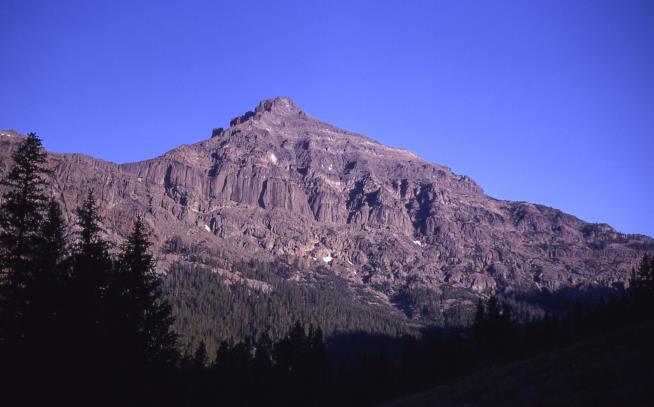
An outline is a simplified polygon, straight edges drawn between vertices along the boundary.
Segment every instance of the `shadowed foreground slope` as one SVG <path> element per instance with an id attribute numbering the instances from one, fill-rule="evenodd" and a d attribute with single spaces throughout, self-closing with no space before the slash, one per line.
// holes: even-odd
<path id="1" fill-rule="evenodd" d="M 452 406 L 550 406 L 557 405 L 580 406 L 617 405 L 649 405 L 654 398 L 654 389 L 651 384 L 654 373 L 654 322 L 650 321 L 602 336 L 579 342 L 565 348 L 545 353 L 533 358 L 501 366 L 487 368 L 449 384 L 390 403 L 386 407 Z"/>

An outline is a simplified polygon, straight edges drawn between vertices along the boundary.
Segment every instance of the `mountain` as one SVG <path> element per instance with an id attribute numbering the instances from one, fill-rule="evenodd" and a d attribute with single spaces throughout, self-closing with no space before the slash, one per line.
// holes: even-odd
<path id="1" fill-rule="evenodd" d="M 440 321 L 446 311 L 474 304 L 477 297 L 497 293 L 518 298 L 573 289 L 573 291 L 624 286 L 630 271 L 643 253 L 654 251 L 654 240 L 646 236 L 621 234 L 606 224 L 591 224 L 547 206 L 490 198 L 473 180 L 403 149 L 388 147 L 364 136 L 351 133 L 309 116 L 286 96 L 260 102 L 255 109 L 233 119 L 227 129 L 215 128 L 210 138 L 192 145 L 183 145 L 156 158 L 135 163 L 117 164 L 78 154 L 49 154 L 53 171 L 51 192 L 62 204 L 69 220 L 90 188 L 99 196 L 107 237 L 119 244 L 127 233 L 136 212 L 144 214 L 159 254 L 159 266 L 164 273 L 173 263 L 203 263 L 228 284 L 243 282 L 250 288 L 264 293 L 270 288 L 266 282 L 240 272 L 235 264 L 250 260 L 287 265 L 285 280 L 311 286 L 325 272 L 345 282 L 362 302 L 400 311 L 413 318 Z M 0 133 L 0 171 L 5 172 L 10 162 L 9 156 L 22 136 L 8 130 Z"/>

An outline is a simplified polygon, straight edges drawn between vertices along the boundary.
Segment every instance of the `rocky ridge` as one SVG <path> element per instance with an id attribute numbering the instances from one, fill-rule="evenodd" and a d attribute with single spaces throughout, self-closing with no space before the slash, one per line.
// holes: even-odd
<path id="1" fill-rule="evenodd" d="M 372 295 L 379 302 L 402 307 L 402 293 L 426 289 L 445 309 L 472 297 L 501 292 L 555 291 L 564 287 L 622 286 L 627 282 L 630 269 L 644 252 L 654 251 L 654 241 L 647 236 L 622 234 L 605 224 L 590 224 L 555 209 L 530 203 L 498 200 L 487 196 L 473 180 L 402 149 L 389 147 L 310 117 L 286 96 L 260 102 L 254 110 L 232 119 L 228 129 L 214 128 L 211 138 L 192 145 L 183 145 L 154 159 L 121 165 L 78 154 L 49 154 L 53 171 L 52 194 L 60 200 L 69 218 L 90 188 L 99 196 L 106 230 L 111 241 L 120 242 L 129 229 L 134 214 L 142 212 L 151 228 L 157 249 L 165 248 L 165 242 L 174 237 L 195 246 L 208 248 L 219 272 L 228 273 L 232 262 L 251 259 L 288 263 L 294 271 L 289 278 L 310 284 L 313 269 L 324 267 L 346 280 L 353 287 Z M 10 162 L 9 155 L 22 136 L 5 130 L 0 133 L 0 171 L 4 172 Z M 159 262 L 162 272 L 177 256 L 163 250 Z"/>

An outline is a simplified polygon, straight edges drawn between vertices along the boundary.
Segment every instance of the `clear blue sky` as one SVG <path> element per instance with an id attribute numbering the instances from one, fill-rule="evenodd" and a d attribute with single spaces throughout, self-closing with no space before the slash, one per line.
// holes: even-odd
<path id="1" fill-rule="evenodd" d="M 404 147 L 476 180 L 492 197 L 541 203 L 567 211 L 588 221 L 609 223 L 624 232 L 654 234 L 654 1 L 551 1 L 324 1 L 320 2 L 254 1 L 54 1 L 4 0 L 0 1 L 0 128 L 37 132 L 54 152 L 81 152 L 120 163 L 149 158 L 182 144 L 208 138 L 213 127 L 226 126 L 230 118 L 254 107 L 260 99 L 288 94 L 309 114 L 392 145 Z"/>

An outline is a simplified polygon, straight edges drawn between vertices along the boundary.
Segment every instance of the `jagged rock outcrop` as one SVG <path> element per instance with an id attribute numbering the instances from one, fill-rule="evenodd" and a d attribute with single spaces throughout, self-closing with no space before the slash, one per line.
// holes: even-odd
<path id="1" fill-rule="evenodd" d="M 444 292 L 451 287 L 479 295 L 595 285 L 608 286 L 626 283 L 629 271 L 643 253 L 654 250 L 654 240 L 645 236 L 620 234 L 607 225 L 589 224 L 555 209 L 528 203 L 490 199 L 474 181 L 438 164 L 430 163 L 406 150 L 384 146 L 364 136 L 353 134 L 308 116 L 288 98 L 282 97 L 260 102 L 256 109 L 232 120 L 228 129 L 215 128 L 210 139 L 180 147 L 151 160 L 120 165 L 77 154 L 50 154 L 50 164 L 53 170 L 52 194 L 61 201 L 69 217 L 90 188 L 96 191 L 101 203 L 107 232 L 117 242 L 126 234 L 135 213 L 144 213 L 158 247 L 173 236 L 212 248 L 224 264 L 248 258 L 287 262 L 302 270 L 294 278 L 310 280 L 311 269 L 323 264 L 350 282 L 352 286 L 371 291 L 391 303 L 396 294 L 407 288 L 424 288 L 444 297 L 443 304 L 448 307 Z M 4 171 L 20 135 L 7 131 L 0 133 L 0 170 Z M 160 267 L 166 268 L 166 256 L 161 256 Z"/>

